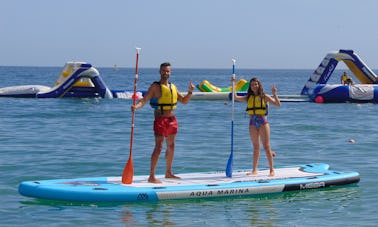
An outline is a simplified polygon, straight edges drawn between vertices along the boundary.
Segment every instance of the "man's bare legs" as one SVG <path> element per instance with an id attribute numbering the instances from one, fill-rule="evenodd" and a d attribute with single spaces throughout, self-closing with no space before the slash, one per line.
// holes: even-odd
<path id="1" fill-rule="evenodd" d="M 155 135 L 155 147 L 151 157 L 151 160 L 150 175 L 148 179 L 148 182 L 153 183 L 161 183 L 161 181 L 156 178 L 155 173 L 156 167 L 162 150 L 165 137 L 159 135 Z M 166 143 L 167 147 L 166 152 L 165 158 L 166 156 L 166 169 L 165 178 L 181 179 L 180 178 L 180 177 L 174 175 L 172 170 L 172 166 L 174 157 L 175 141 L 176 134 L 172 134 L 174 135 L 169 135 L 166 139 Z"/>
<path id="2" fill-rule="evenodd" d="M 165 178 L 181 179 L 180 178 L 180 177 L 174 175 L 172 169 L 172 168 L 174 157 L 175 144 L 175 140 L 176 134 L 172 134 L 174 135 L 169 135 L 166 139 L 167 148 L 166 153 L 166 169 Z"/>
<path id="3" fill-rule="evenodd" d="M 159 135 L 155 135 L 155 145 L 151 158 L 150 175 L 148 179 L 148 182 L 153 183 L 160 183 L 162 182 L 155 177 L 155 172 L 156 168 L 159 158 L 161 152 L 163 147 L 164 137 Z"/>

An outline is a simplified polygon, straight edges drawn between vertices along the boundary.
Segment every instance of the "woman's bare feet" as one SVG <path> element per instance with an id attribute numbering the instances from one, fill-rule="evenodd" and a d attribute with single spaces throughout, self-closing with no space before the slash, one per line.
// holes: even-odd
<path id="1" fill-rule="evenodd" d="M 257 170 L 253 170 L 253 171 L 247 173 L 247 175 L 251 176 L 252 175 L 257 175 L 258 173 L 258 171 Z"/>

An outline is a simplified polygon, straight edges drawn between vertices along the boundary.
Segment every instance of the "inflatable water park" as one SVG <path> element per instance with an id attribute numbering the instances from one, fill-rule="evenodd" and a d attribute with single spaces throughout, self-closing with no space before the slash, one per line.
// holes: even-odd
<path id="1" fill-rule="evenodd" d="M 353 50 L 342 50 L 329 52 L 324 58 L 305 84 L 299 95 L 295 94 L 291 95 L 279 95 L 282 102 L 314 102 L 318 103 L 361 102 L 378 103 L 378 77 L 362 60 Z M 89 98 L 119 98 L 130 99 L 134 96 L 133 91 L 121 90 L 111 90 L 102 79 L 98 70 L 90 64 L 85 62 L 67 62 L 58 78 L 52 87 L 41 85 L 20 85 L 0 88 L 0 97 L 29 98 L 61 98 L 66 97 Z M 196 86 L 199 91 L 193 93 L 192 100 L 231 100 L 231 87 L 222 88 L 214 85 L 207 80 L 204 80 Z M 359 83 L 345 84 L 327 84 L 337 66 L 341 60 L 347 66 Z M 234 84 L 238 95 L 246 95 L 250 83 L 244 79 L 241 79 Z M 138 90 L 136 94 L 137 99 L 142 98 L 147 90 Z"/>
<path id="2" fill-rule="evenodd" d="M 132 90 L 113 90 L 108 87 L 102 78 L 98 70 L 90 64 L 85 62 L 78 62 L 70 61 L 65 64 L 60 75 L 52 87 L 44 85 L 19 85 L 0 88 L 0 97 L 25 98 L 108 98 L 106 99 L 116 98 L 131 99 L 134 95 Z M 203 80 L 197 87 L 199 91 L 193 92 L 192 99 L 195 100 L 231 100 L 231 87 L 223 88 L 218 87 L 212 84 L 208 80 Z M 236 89 L 240 95 L 244 95 L 250 85 L 245 79 L 240 79 L 236 84 Z M 146 92 L 146 90 L 138 90 L 136 93 L 136 98 L 140 100 Z M 293 100 L 298 96 L 286 96 L 290 99 L 291 97 Z M 187 93 L 181 93 L 184 95 Z"/>
<path id="3" fill-rule="evenodd" d="M 38 180 L 21 182 L 19 186 L 19 193 L 24 196 L 36 198 L 61 201 L 84 202 L 150 202 L 162 200 L 187 199 L 201 199 L 221 197 L 242 197 L 284 192 L 292 191 L 322 189 L 332 187 L 357 184 L 360 180 L 359 173 L 351 171 L 346 172 L 342 171 L 330 170 L 329 165 L 324 163 L 313 163 L 307 164 L 281 167 L 275 169 L 275 176 L 269 176 L 269 169 L 262 170 L 256 175 L 246 175 L 251 171 L 243 170 L 234 171 L 232 177 L 226 177 L 225 171 L 210 172 L 188 173 L 180 174 L 181 179 L 167 179 L 162 175 L 156 176 L 163 182 L 160 184 L 155 184 L 147 182 L 148 176 L 135 176 L 131 184 L 123 184 L 120 176 L 112 177 L 101 177 L 45 180 Z"/>
<path id="4" fill-rule="evenodd" d="M 320 64 L 310 77 L 301 92 L 301 95 L 309 97 L 310 101 L 321 103 L 358 102 L 356 103 L 363 102 L 378 103 L 378 77 L 362 60 L 353 50 L 345 50 L 341 49 L 341 50 L 328 53 L 321 62 Z M 326 84 L 332 75 L 336 67 L 340 61 L 344 62 L 345 64 L 360 83 L 345 84 L 347 85 L 339 84 Z"/>

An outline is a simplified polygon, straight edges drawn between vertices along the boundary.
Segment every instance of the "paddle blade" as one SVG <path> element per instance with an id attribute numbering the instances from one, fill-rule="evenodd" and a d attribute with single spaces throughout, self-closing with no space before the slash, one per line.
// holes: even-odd
<path id="1" fill-rule="evenodd" d="M 226 176 L 228 177 L 232 177 L 232 173 L 233 157 L 233 152 L 231 152 L 231 153 L 228 160 L 226 168 Z"/>
<path id="2" fill-rule="evenodd" d="M 131 184 L 133 180 L 134 170 L 132 160 L 132 158 L 130 157 L 123 171 L 122 178 L 122 183 L 125 184 Z"/>

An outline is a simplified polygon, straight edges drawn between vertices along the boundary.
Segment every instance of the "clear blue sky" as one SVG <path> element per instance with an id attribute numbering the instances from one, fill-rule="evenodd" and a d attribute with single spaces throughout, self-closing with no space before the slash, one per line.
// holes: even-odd
<path id="1" fill-rule="evenodd" d="M 236 58 L 238 68 L 279 69 L 315 69 L 327 52 L 340 49 L 353 49 L 373 69 L 378 69 L 378 0 L 372 0 L 227 0 L 63 0 L 1 0 L 0 15 L 1 34 L 0 43 L 0 65 L 25 66 L 62 66 L 67 61 L 75 60 L 88 62 L 98 67 L 112 66 L 116 64 L 120 67 L 135 67 L 135 46 L 141 47 L 140 67 L 157 67 L 162 61 L 169 61 L 177 68 L 229 68 L 232 64 L 231 59 Z"/>

